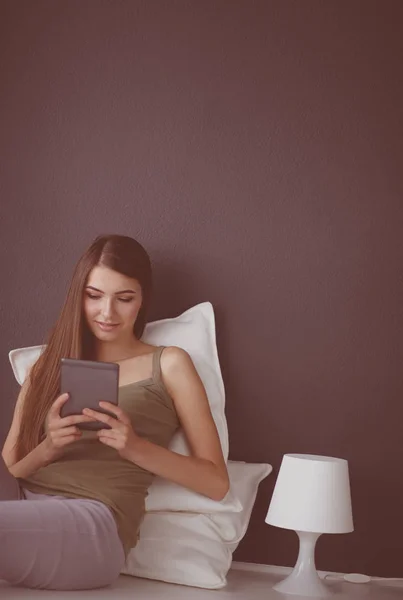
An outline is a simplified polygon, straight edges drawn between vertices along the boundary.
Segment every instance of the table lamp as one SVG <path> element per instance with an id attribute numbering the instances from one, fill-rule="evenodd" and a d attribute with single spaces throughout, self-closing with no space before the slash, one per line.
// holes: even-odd
<path id="1" fill-rule="evenodd" d="M 314 597 L 326 597 L 333 595 L 319 577 L 315 565 L 315 547 L 318 537 L 324 533 L 345 533 L 353 531 L 353 526 L 348 465 L 346 460 L 332 457 L 298 454 L 284 455 L 265 522 L 281 528 L 295 530 L 299 538 L 299 554 L 297 562 L 291 574 L 278 584 L 274 586 L 275 590 L 284 593 Z"/>

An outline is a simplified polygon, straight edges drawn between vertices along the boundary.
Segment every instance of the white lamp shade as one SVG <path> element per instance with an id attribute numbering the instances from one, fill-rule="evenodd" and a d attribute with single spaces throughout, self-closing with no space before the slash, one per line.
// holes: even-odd
<path id="1" fill-rule="evenodd" d="M 345 533 L 353 531 L 353 525 L 348 465 L 347 460 L 336 458 L 312 455 L 294 454 L 286 454 L 283 458 L 268 512 L 265 520 L 268 524 L 287 529 L 298 531 L 324 533 Z"/>

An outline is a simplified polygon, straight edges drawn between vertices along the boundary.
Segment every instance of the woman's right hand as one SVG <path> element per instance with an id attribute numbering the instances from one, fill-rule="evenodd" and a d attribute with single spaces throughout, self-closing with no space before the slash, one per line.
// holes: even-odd
<path id="1" fill-rule="evenodd" d="M 45 429 L 46 436 L 44 443 L 46 454 L 46 460 L 51 462 L 59 457 L 63 452 L 64 447 L 80 439 L 82 433 L 76 425 L 80 423 L 94 421 L 94 419 L 83 414 L 64 417 L 59 416 L 62 407 L 68 399 L 69 395 L 66 393 L 61 395 L 55 400 L 50 409 L 46 418 Z"/>

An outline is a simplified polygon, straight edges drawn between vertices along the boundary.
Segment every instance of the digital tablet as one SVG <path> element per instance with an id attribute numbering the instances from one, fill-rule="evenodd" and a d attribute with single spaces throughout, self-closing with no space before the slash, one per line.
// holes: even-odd
<path id="1" fill-rule="evenodd" d="M 116 417 L 111 413 L 99 407 L 99 401 L 105 401 L 118 405 L 119 365 L 114 363 L 61 358 L 61 394 L 68 393 L 69 397 L 59 413 L 61 417 L 80 414 L 85 407 Z M 96 421 L 76 424 L 80 429 L 93 430 L 106 429 L 110 428 L 107 424 Z"/>

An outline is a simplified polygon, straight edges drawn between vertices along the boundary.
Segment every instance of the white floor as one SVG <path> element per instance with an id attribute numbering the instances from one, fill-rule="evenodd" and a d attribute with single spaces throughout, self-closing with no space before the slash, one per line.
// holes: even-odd
<path id="1" fill-rule="evenodd" d="M 0 598 L 15 600 L 24 599 L 67 600 L 86 599 L 91 600 L 96 598 L 102 600 L 249 600 L 307 600 L 301 596 L 286 596 L 272 590 L 272 584 L 284 577 L 265 572 L 240 570 L 234 568 L 228 575 L 228 586 L 220 590 L 206 590 L 169 584 L 126 576 L 121 576 L 116 584 L 108 588 L 82 592 L 57 592 L 38 590 L 29 590 L 11 587 L 4 582 L 0 581 Z M 353 600 L 363 598 L 367 600 L 403 600 L 403 581 L 393 585 L 384 583 L 372 582 L 368 584 L 352 584 L 331 581 L 327 583 L 329 589 L 335 592 L 335 600 Z"/>

